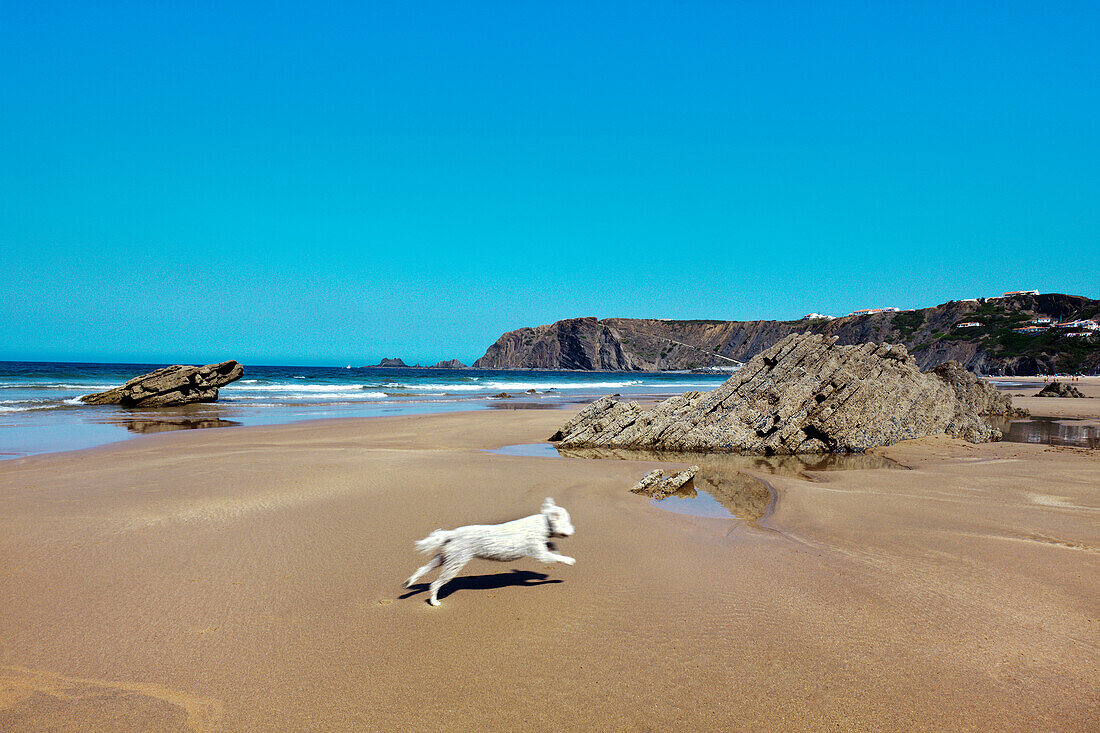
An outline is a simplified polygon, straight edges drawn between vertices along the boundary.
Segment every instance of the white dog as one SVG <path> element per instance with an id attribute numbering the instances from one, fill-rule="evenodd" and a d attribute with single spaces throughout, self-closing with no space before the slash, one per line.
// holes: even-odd
<path id="1" fill-rule="evenodd" d="M 555 504 L 552 498 L 546 498 L 540 513 L 505 523 L 490 525 L 470 525 L 451 530 L 437 530 L 415 544 L 417 550 L 425 554 L 438 550 L 434 557 L 404 582 L 405 587 L 409 587 L 425 574 L 442 564 L 443 569 L 437 579 L 431 583 L 429 604 L 439 606 L 437 594 L 441 587 L 455 577 L 473 557 L 501 561 L 512 561 L 529 556 L 545 563 L 556 562 L 573 565 L 577 562 L 574 558 L 558 554 L 548 540 L 552 537 L 565 537 L 575 533 L 568 512 Z"/>

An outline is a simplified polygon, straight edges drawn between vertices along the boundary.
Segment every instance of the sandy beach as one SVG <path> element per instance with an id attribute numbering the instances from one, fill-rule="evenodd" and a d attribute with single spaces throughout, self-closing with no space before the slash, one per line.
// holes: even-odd
<path id="1" fill-rule="evenodd" d="M 1064 418 L 1100 419 L 1100 376 L 1085 376 L 1074 379 L 1064 377 L 1058 380 L 1076 388 L 1089 399 L 1038 397 L 1034 396 L 1055 379 L 1048 377 L 1014 377 L 1005 379 L 1020 386 L 1014 386 L 1003 389 L 1013 396 L 1013 403 L 1015 407 L 1026 409 L 1034 416 Z"/>
<path id="2" fill-rule="evenodd" d="M 776 492 L 775 510 L 755 524 L 667 513 L 626 490 L 653 462 L 498 456 L 483 449 L 544 440 L 570 412 L 552 409 L 344 420 L 161 434 L 83 451 L 29 457 L 0 463 L 0 730 L 611 730 L 1096 730 L 1100 685 L 1100 456 L 1094 451 L 1003 443 L 980 446 L 932 437 L 876 451 L 899 468 L 816 473 L 813 481 L 762 474 Z M 577 566 L 475 561 L 441 593 L 442 608 L 429 607 L 422 587 L 407 592 L 399 584 L 422 560 L 411 544 L 437 527 L 503 521 L 535 512 L 546 495 L 570 510 L 578 533 L 558 544 Z"/>

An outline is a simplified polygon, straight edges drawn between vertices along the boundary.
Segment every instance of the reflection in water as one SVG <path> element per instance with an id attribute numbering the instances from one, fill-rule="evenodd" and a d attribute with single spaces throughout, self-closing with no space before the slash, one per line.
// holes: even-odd
<path id="1" fill-rule="evenodd" d="M 1092 421 L 1036 417 L 1027 420 L 1009 421 L 1002 420 L 991 423 L 1002 431 L 1005 441 L 1013 442 L 1080 447 L 1094 449 L 1100 448 L 1100 423 Z"/>
<path id="2" fill-rule="evenodd" d="M 227 412 L 219 405 L 208 403 L 199 403 L 185 406 L 162 408 L 132 408 L 105 413 L 98 423 L 122 427 L 131 433 L 140 434 L 147 434 L 178 430 L 232 427 L 242 425 L 239 421 L 227 419 L 223 416 Z"/>
<path id="3" fill-rule="evenodd" d="M 693 481 L 671 496 L 654 502 L 655 506 L 677 512 L 703 516 L 733 517 L 746 520 L 757 520 L 766 514 L 772 502 L 772 490 L 767 484 L 744 473 L 749 470 L 811 481 L 817 480 L 813 474 L 819 471 L 888 468 L 897 468 L 897 464 L 885 458 L 860 454 L 822 454 L 787 456 L 765 456 L 734 454 L 713 454 L 601 448 L 559 448 L 557 452 L 564 457 L 640 461 L 655 461 L 697 465 L 699 469 Z"/>
<path id="4" fill-rule="evenodd" d="M 553 444 L 549 443 L 537 443 L 533 444 L 522 444 L 508 445 L 485 452 L 501 455 L 524 457 L 557 458 L 561 456 Z"/>
<path id="5" fill-rule="evenodd" d="M 237 426 L 241 424 L 235 421 L 218 418 L 121 418 L 110 422 L 124 427 L 130 432 L 139 434 L 154 433 L 176 430 L 216 428 Z"/>

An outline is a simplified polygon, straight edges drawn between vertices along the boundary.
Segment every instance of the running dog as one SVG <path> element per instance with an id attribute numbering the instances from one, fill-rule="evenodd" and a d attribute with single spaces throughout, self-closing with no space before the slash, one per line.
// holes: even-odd
<path id="1" fill-rule="evenodd" d="M 436 552 L 432 559 L 405 581 L 404 586 L 410 587 L 425 574 L 439 566 L 444 567 L 435 581 L 431 582 L 429 603 L 434 606 L 440 605 L 437 595 L 440 588 L 455 577 L 473 557 L 499 561 L 513 561 L 528 556 L 546 563 L 557 562 L 574 566 L 576 559 L 558 554 L 550 541 L 551 537 L 568 537 L 575 531 L 567 511 L 555 504 L 552 498 L 546 498 L 539 513 L 509 522 L 492 525 L 470 525 L 451 530 L 437 530 L 415 544 L 416 549 L 423 554 Z"/>

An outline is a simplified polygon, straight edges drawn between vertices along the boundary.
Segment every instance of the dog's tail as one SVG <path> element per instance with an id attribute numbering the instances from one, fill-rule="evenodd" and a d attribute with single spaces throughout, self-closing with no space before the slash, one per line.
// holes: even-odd
<path id="1" fill-rule="evenodd" d="M 421 553 L 427 554 L 432 552 L 443 546 L 453 535 L 453 531 L 438 529 L 431 533 L 428 537 L 418 541 L 415 544 L 416 549 Z"/>

